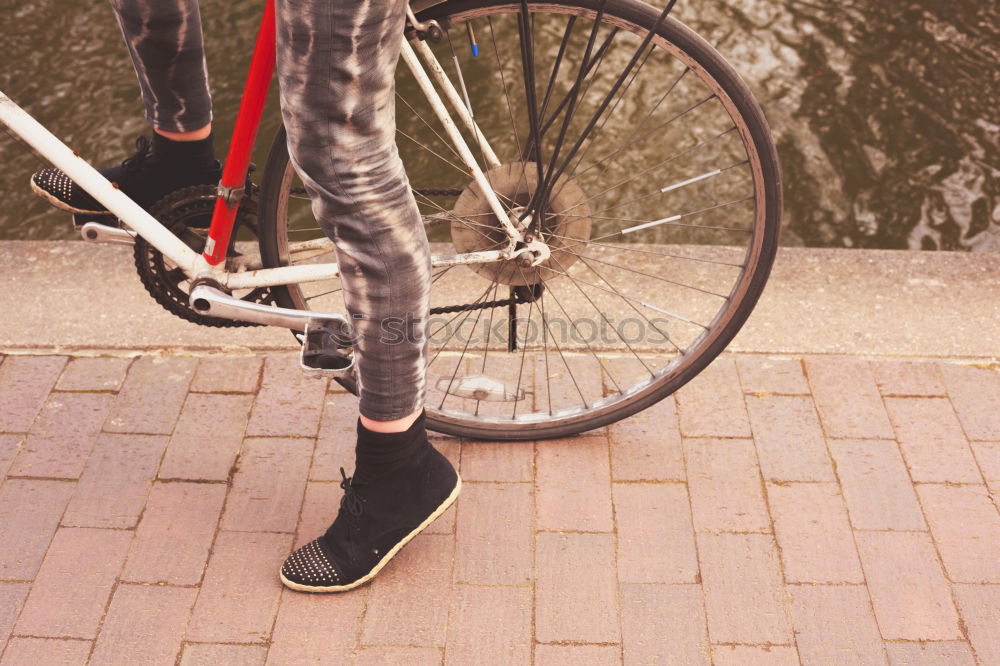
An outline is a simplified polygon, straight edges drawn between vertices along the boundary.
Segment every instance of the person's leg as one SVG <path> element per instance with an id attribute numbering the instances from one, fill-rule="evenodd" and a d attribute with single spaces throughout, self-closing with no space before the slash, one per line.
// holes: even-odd
<path id="1" fill-rule="evenodd" d="M 445 510 L 457 496 L 461 483 L 449 462 L 428 443 L 423 418 L 427 348 L 424 328 L 429 309 L 430 255 L 423 223 L 395 145 L 394 79 L 405 19 L 405 0 L 277 0 L 278 73 L 283 117 L 289 138 L 290 156 L 311 197 L 314 215 L 335 244 L 346 305 L 354 323 L 360 395 L 356 470 L 352 479 L 344 479 L 345 494 L 338 517 L 325 535 L 293 554 L 281 569 L 282 582 L 296 590 L 337 591 L 351 588 L 370 578 L 411 538 Z"/>
<path id="2" fill-rule="evenodd" d="M 212 110 L 205 61 L 198 0 L 111 0 L 137 75 L 148 121 L 155 130 L 152 143 L 142 138 L 137 143 L 137 153 L 120 166 L 102 170 L 103 174 L 142 206 L 148 208 L 169 192 L 192 185 L 215 184 L 220 176 L 219 165 L 215 160 L 211 130 Z M 104 214 L 106 210 L 58 169 L 45 169 L 33 174 L 31 181 L 33 190 L 59 208 L 75 213 Z"/>
<path id="3" fill-rule="evenodd" d="M 111 0 L 137 75 L 148 122 L 157 130 L 178 140 L 193 140 L 207 138 L 212 117 L 212 109 L 204 51 L 201 21 L 198 0 Z"/>
<path id="4" fill-rule="evenodd" d="M 360 413 L 367 420 L 382 422 L 411 418 L 423 405 L 427 345 L 422 333 L 429 306 L 430 268 L 429 249 L 422 221 L 396 148 L 394 110 L 394 74 L 402 37 L 406 0 L 278 0 L 278 68 L 284 124 L 288 132 L 291 158 L 312 198 L 315 217 L 335 242 L 341 269 L 345 301 L 355 326 L 360 382 Z M 401 324 L 407 327 L 409 335 L 387 344 Z"/>

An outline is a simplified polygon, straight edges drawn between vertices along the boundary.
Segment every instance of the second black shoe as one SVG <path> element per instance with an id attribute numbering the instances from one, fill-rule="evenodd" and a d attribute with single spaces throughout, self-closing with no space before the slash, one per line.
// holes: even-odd
<path id="1" fill-rule="evenodd" d="M 156 134 L 152 142 L 143 135 L 136 139 L 136 152 L 118 166 L 100 170 L 101 174 L 142 207 L 147 210 L 163 197 L 176 190 L 194 185 L 217 184 L 221 176 L 221 166 L 214 158 L 210 138 L 192 142 L 175 142 Z M 32 190 L 57 208 L 76 214 L 110 214 L 107 209 L 57 168 L 45 168 L 33 174 L 30 181 Z"/>
<path id="2" fill-rule="evenodd" d="M 358 467 L 354 477 L 347 477 L 341 468 L 343 495 L 337 517 L 325 534 L 292 553 L 281 568 L 280 579 L 288 588 L 308 592 L 339 592 L 352 589 L 372 579 L 407 543 L 435 520 L 456 500 L 461 488 L 461 479 L 450 462 L 427 441 L 423 414 L 407 432 L 373 437 L 359 425 Z M 365 451 L 364 440 L 380 438 L 392 444 L 381 451 Z"/>

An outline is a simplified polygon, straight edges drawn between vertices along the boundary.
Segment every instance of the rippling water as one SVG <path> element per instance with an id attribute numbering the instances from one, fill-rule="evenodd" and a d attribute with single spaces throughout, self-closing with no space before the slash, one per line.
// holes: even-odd
<path id="1" fill-rule="evenodd" d="M 784 245 L 1000 251 L 1000 4 L 978 0 L 881 2 L 866 0 L 680 0 L 675 15 L 715 44 L 744 76 L 761 101 L 776 136 L 785 176 L 786 218 Z M 131 140 L 145 129 L 135 80 L 109 6 L 92 0 L 0 0 L 3 63 L 0 67 L 0 88 L 68 143 L 97 164 L 115 163 L 131 152 Z M 262 2 L 257 0 L 201 1 L 220 137 L 230 131 Z M 39 162 L 21 146 L 0 134 L 1 173 L 0 239 L 72 238 L 68 219 L 31 194 L 26 181 Z M 269 113 L 255 161 L 264 164 L 263 148 L 275 128 L 276 113 Z"/>

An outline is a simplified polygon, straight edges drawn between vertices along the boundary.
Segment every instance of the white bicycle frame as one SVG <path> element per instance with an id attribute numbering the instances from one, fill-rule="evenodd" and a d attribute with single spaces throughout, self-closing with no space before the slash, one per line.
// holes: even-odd
<path id="1" fill-rule="evenodd" d="M 216 266 L 209 264 L 202 255 L 190 248 L 135 202 L 115 187 L 88 163 L 0 91 L 0 120 L 15 134 L 94 197 L 137 235 L 144 239 L 193 279 L 207 277 L 230 291 L 325 280 L 338 277 L 340 273 L 337 263 L 304 264 L 275 268 L 263 268 L 258 257 L 255 261 L 242 261 L 233 272 L 223 262 Z M 431 79 L 437 82 L 460 121 L 475 138 L 489 168 L 500 166 L 500 161 L 476 123 L 471 112 L 426 43 L 415 39 L 416 49 L 404 38 L 401 55 L 463 161 L 486 198 L 492 210 L 508 235 L 508 246 L 500 250 L 432 256 L 432 267 L 505 261 L 528 253 L 534 266 L 549 258 L 549 247 L 539 240 L 523 243 L 522 233 L 495 193 Z M 292 245 L 291 251 L 313 251 L 333 246 L 326 238 Z M 421 57 L 431 72 L 430 78 L 420 61 Z M 528 218 L 519 222 L 522 229 L 529 222 Z"/>

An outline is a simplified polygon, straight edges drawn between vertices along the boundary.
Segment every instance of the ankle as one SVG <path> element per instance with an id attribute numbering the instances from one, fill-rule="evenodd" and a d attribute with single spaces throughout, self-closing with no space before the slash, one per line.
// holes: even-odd
<path id="1" fill-rule="evenodd" d="M 215 163 L 214 142 L 214 135 L 210 132 L 202 138 L 195 140 L 174 140 L 157 131 L 153 134 L 152 153 L 159 160 L 165 164 L 182 166 L 186 168 L 196 168 L 210 166 Z"/>
<path id="2" fill-rule="evenodd" d="M 417 458 L 424 451 L 430 447 L 426 433 L 424 415 L 422 411 L 406 431 L 387 433 L 370 431 L 359 418 L 357 428 L 356 465 L 354 477 L 356 483 L 369 482 Z"/>
<path id="3" fill-rule="evenodd" d="M 158 128 L 154 128 L 155 133 L 173 141 L 180 142 L 190 142 L 204 139 L 212 135 L 212 124 L 211 123 L 201 128 L 195 130 L 183 132 L 176 132 L 165 130 Z"/>

